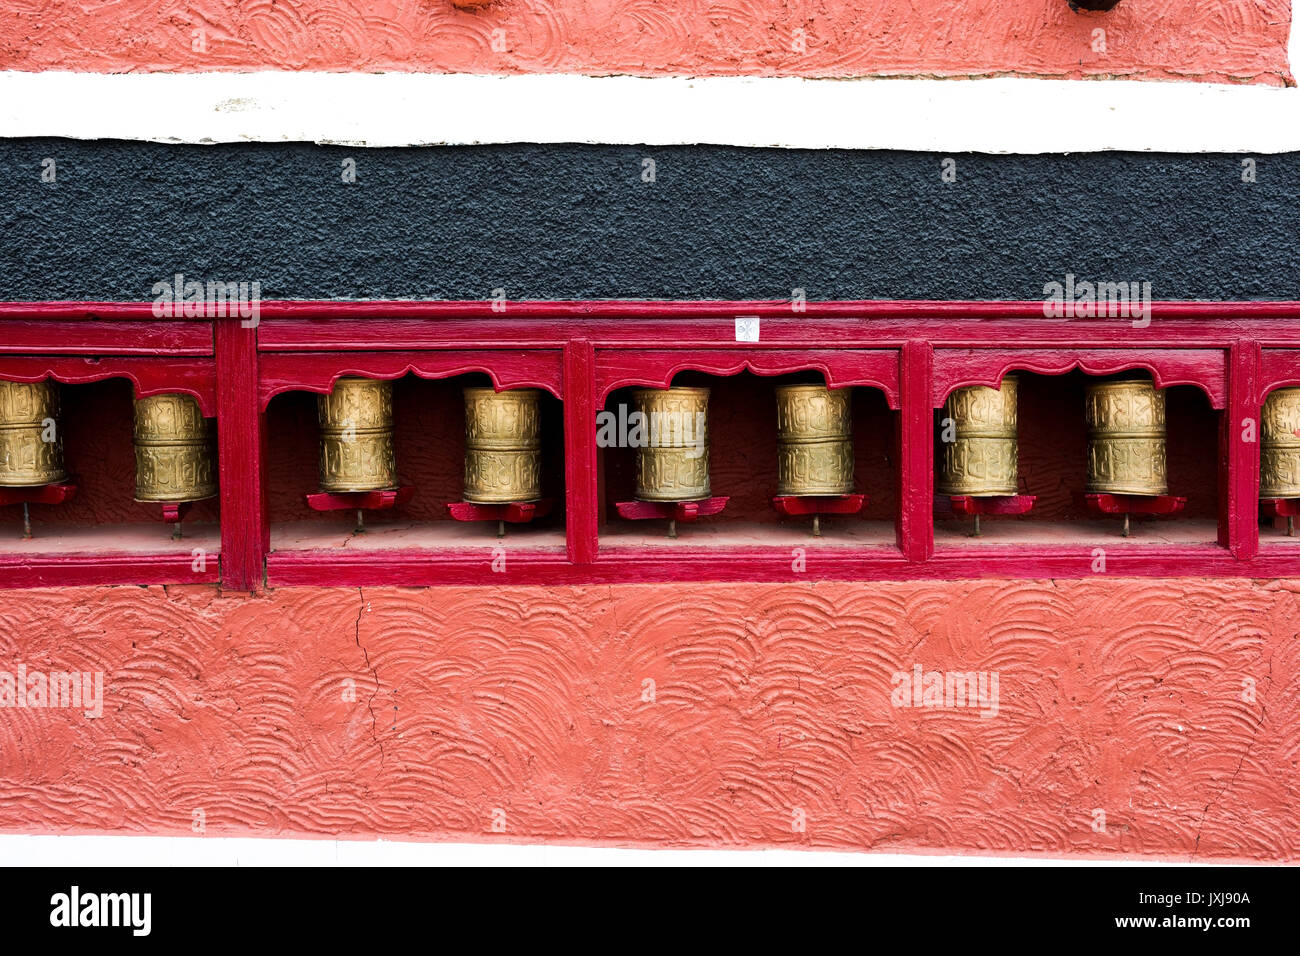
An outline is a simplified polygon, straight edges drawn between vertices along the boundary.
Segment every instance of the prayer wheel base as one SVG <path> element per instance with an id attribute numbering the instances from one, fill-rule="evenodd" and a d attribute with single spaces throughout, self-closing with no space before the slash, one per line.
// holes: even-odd
<path id="1" fill-rule="evenodd" d="M 668 502 L 637 500 L 616 503 L 616 508 L 620 517 L 631 520 L 667 519 L 670 523 L 668 537 L 676 538 L 676 523 L 690 523 L 701 517 L 705 517 L 717 514 L 723 511 L 731 496 L 719 496 L 696 500 Z"/>
<path id="2" fill-rule="evenodd" d="M 775 510 L 784 517 L 805 517 L 809 516 L 813 517 L 812 534 L 817 537 L 821 537 L 820 516 L 826 514 L 858 514 L 869 504 L 866 494 L 842 494 L 825 496 L 805 495 L 777 495 L 772 498 L 772 503 Z"/>
<path id="3" fill-rule="evenodd" d="M 180 501 L 158 502 L 136 499 L 140 503 L 161 505 L 161 520 L 165 523 L 173 526 L 172 539 L 177 540 L 183 538 L 181 524 L 194 504 L 195 500 Z"/>
<path id="4" fill-rule="evenodd" d="M 536 500 L 494 504 L 486 504 L 464 501 L 447 503 L 446 507 L 451 518 L 463 522 L 497 521 L 497 537 L 505 537 L 505 524 L 525 524 L 546 516 L 551 512 L 554 502 L 553 497 Z"/>
<path id="5" fill-rule="evenodd" d="M 1023 515 L 1032 510 L 1037 496 L 1029 495 L 973 496 L 969 495 L 936 496 L 936 512 L 964 516 L 987 515 Z"/>
<path id="6" fill-rule="evenodd" d="M 987 496 L 965 495 L 935 495 L 935 513 L 940 515 L 969 516 L 973 518 L 971 537 L 981 537 L 980 518 L 987 515 L 1008 516 L 1022 515 L 1031 511 L 1037 496 L 1031 495 L 999 495 Z"/>
<path id="7" fill-rule="evenodd" d="M 164 523 L 174 524 L 178 524 L 186 517 L 194 502 L 186 501 L 183 502 L 167 502 L 161 503 L 161 516 Z"/>
<path id="8" fill-rule="evenodd" d="M 77 485 L 69 480 L 29 486 L 0 486 L 0 506 L 12 504 L 20 504 L 24 506 L 23 540 L 33 538 L 30 516 L 27 506 L 31 504 L 46 504 L 55 505 L 64 503 L 73 497 L 77 490 Z"/>
<path id="9" fill-rule="evenodd" d="M 304 496 L 307 504 L 312 510 L 323 512 L 343 510 L 379 510 L 395 508 L 405 504 L 413 498 L 415 491 L 414 486 L 403 486 L 398 488 L 373 491 L 335 492 L 324 491 L 308 493 Z"/>
<path id="10" fill-rule="evenodd" d="M 1271 520 L 1276 529 L 1283 530 L 1288 537 L 1294 537 L 1295 527 L 1295 518 L 1300 516 L 1300 498 L 1269 498 L 1260 500 L 1260 511 L 1261 517 Z"/>
<path id="11" fill-rule="evenodd" d="M 1123 515 L 1124 521 L 1122 536 L 1129 537 L 1131 515 L 1159 515 L 1170 516 L 1182 513 L 1187 501 L 1186 497 L 1167 495 L 1151 495 L 1096 493 L 1076 493 L 1075 501 L 1091 513 L 1105 515 Z"/>
<path id="12" fill-rule="evenodd" d="M 77 483 L 64 481 L 30 486 L 0 486 L 0 506 L 11 504 L 31 503 L 44 504 L 61 504 L 72 498 L 77 490 Z"/>
<path id="13" fill-rule="evenodd" d="M 365 533 L 363 514 L 365 510 L 380 510 L 396 508 L 409 502 L 415 494 L 415 488 L 411 486 L 402 486 L 397 488 L 372 491 L 340 492 L 331 492 L 323 491 L 308 493 L 304 496 L 307 504 L 312 510 L 323 512 L 346 510 L 355 510 L 357 519 L 355 533 Z"/>

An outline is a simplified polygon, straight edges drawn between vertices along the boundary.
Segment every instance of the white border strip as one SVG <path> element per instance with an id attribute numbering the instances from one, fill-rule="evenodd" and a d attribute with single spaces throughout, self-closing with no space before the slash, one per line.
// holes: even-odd
<path id="1" fill-rule="evenodd" d="M 550 844 L 480 843 L 476 844 L 209 837 L 162 837 L 135 835 L 0 835 L 0 866 L 473 866 L 477 865 L 549 867 L 586 866 L 656 866 L 927 867 L 1031 866 L 1036 867 L 1181 867 L 1189 864 L 1136 857 L 1108 859 L 1031 856 L 1020 857 L 929 855 L 845 851 L 710 849 L 631 849 Z"/>
<path id="2" fill-rule="evenodd" d="M 443 144 L 543 143 L 680 144 L 1023 153 L 1122 150 L 1273 153 L 1300 150 L 1300 89 L 1166 82 L 1005 79 L 963 80 L 875 79 L 837 80 L 772 77 L 644 78 L 630 76 L 300 73 L 101 74 L 0 72 L 0 137 L 110 138 L 188 144 L 297 141 L 379 147 Z"/>

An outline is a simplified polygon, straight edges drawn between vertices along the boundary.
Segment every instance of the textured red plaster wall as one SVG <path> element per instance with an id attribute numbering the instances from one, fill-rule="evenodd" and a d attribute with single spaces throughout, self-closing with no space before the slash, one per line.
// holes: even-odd
<path id="1" fill-rule="evenodd" d="M 251 597 L 205 587 L 68 589 L 10 592 L 0 604 L 0 670 L 104 670 L 105 712 L 98 720 L 65 711 L 0 709 L 0 830 L 189 833 L 200 818 L 208 835 L 233 834 L 581 841 L 685 845 L 785 845 L 876 849 L 1145 855 L 1186 859 L 1300 859 L 1300 619 L 1299 582 L 1098 580 L 1078 581 L 440 589 L 287 589 Z M 990 719 L 968 710 L 894 708 L 890 675 L 919 663 L 926 669 L 998 671 L 1001 709 Z M 1094 831 L 1095 811 L 1105 812 L 1105 833 Z"/>
<path id="2" fill-rule="evenodd" d="M 1062 77 L 1128 77 L 1252 82 L 1279 85 L 1290 80 L 1286 51 L 1290 0 L 1234 0 L 1200 4 L 1184 0 L 1124 0 L 1109 14 L 1074 13 L 1064 0 L 928 0 L 912 4 L 771 0 L 498 0 L 477 11 L 456 9 L 449 0 L 390 0 L 378 4 L 344 0 L 202 0 L 192 3 L 127 0 L 113 4 L 75 5 L 19 0 L 8 5 L 0 30 L 0 68 L 27 70 L 186 71 L 269 69 L 504 73 L 547 72 L 662 74 L 771 74 L 821 76 L 899 75 L 928 76 L 1020 74 Z M 1104 28 L 1104 46 L 1093 34 Z"/>

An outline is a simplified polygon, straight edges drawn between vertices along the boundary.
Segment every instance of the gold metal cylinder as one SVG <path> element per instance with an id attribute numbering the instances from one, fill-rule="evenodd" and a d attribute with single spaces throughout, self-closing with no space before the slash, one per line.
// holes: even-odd
<path id="1" fill-rule="evenodd" d="M 153 502 L 188 502 L 213 497 L 218 489 L 215 464 L 214 437 L 211 420 L 204 417 L 196 400 L 189 395 L 167 394 L 134 400 L 134 443 L 136 467 L 135 500 Z"/>
<path id="2" fill-rule="evenodd" d="M 851 404 L 852 391 L 849 387 L 831 391 L 826 385 L 789 385 L 776 387 L 778 458 L 778 496 L 830 496 L 848 494 L 853 491 L 854 469 Z"/>
<path id="3" fill-rule="evenodd" d="M 1018 378 L 1008 374 L 997 387 L 973 386 L 956 389 L 948 397 L 942 411 L 940 430 L 940 442 L 940 472 L 936 486 L 938 493 L 953 496 L 991 497 L 1018 495 Z"/>
<path id="4" fill-rule="evenodd" d="M 51 380 L 32 383 L 0 381 L 0 487 L 39 486 L 67 478 L 61 425 L 59 384 Z"/>
<path id="5" fill-rule="evenodd" d="M 541 497 L 541 457 L 540 390 L 531 388 L 500 391 L 489 387 L 464 389 L 466 432 L 466 451 L 464 469 L 464 500 L 471 503 L 494 504 L 536 501 Z"/>
<path id="6" fill-rule="evenodd" d="M 393 438 L 392 382 L 355 377 L 342 377 L 336 381 L 332 393 L 318 396 L 318 412 L 320 447 L 319 468 L 319 486 L 322 491 L 331 492 L 374 491 L 394 488 L 397 482 Z"/>
<path id="7" fill-rule="evenodd" d="M 634 410 L 642 413 L 645 440 L 638 449 L 635 498 L 647 501 L 692 501 L 710 497 L 708 418 L 709 388 L 636 389 L 632 394 Z"/>
<path id="8" fill-rule="evenodd" d="M 1281 388 L 1270 393 L 1264 403 L 1261 419 L 1261 467 L 1260 498 L 1300 498 L 1300 388 Z"/>
<path id="9" fill-rule="evenodd" d="M 1129 380 L 1092 383 L 1086 386 L 1085 407 L 1088 444 L 1086 488 L 1087 492 L 1149 495 L 1168 494 L 1166 447 L 1166 414 L 1165 393 L 1148 380 Z"/>

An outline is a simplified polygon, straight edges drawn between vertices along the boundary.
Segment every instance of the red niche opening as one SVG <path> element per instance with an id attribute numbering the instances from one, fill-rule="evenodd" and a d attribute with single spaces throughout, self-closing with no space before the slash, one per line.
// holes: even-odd
<path id="1" fill-rule="evenodd" d="M 15 503 L 0 505 L 0 553 L 130 553 L 191 552 L 197 549 L 214 556 L 220 549 L 219 509 L 217 496 L 191 503 L 180 526 L 180 537 L 175 537 L 175 525 L 164 522 L 162 504 L 134 501 L 136 489 L 133 388 L 129 380 L 120 378 L 79 385 L 59 384 L 60 414 L 57 427 L 62 431 L 67 478 L 57 484 L 75 486 L 69 497 L 57 504 L 27 503 L 32 537 L 24 540 L 23 505 Z"/>
<path id="2" fill-rule="evenodd" d="M 761 377 L 747 371 L 724 377 L 686 370 L 673 377 L 672 387 L 710 388 L 708 407 L 710 494 L 728 499 L 722 511 L 686 524 L 679 522 L 673 539 L 666 519 L 630 520 L 619 515 L 618 503 L 636 500 L 637 448 L 621 443 L 598 448 L 600 500 L 600 531 L 602 548 L 655 547 L 807 547 L 894 548 L 897 501 L 897 438 L 900 418 L 877 388 L 858 387 L 852 389 L 852 434 L 854 461 L 854 492 L 867 496 L 860 513 L 827 513 L 819 517 L 820 535 L 814 535 L 811 516 L 785 517 L 773 504 L 778 492 L 778 448 L 776 390 L 781 385 L 825 384 L 824 376 L 815 371 Z M 613 421 L 626 419 L 635 410 L 632 387 L 611 391 L 603 407 Z"/>
<path id="3" fill-rule="evenodd" d="M 1086 500 L 1088 442 L 1085 415 L 1085 388 L 1089 383 L 1143 377 L 1137 373 L 1099 378 L 1078 371 L 1052 376 L 1013 370 L 1019 381 L 1018 416 L 1018 494 L 1036 496 L 1031 510 L 1021 515 L 981 515 L 977 536 L 973 517 L 947 514 L 943 495 L 936 494 L 935 548 L 998 545 L 1115 544 L 1160 546 L 1216 543 L 1218 536 L 1218 482 L 1220 413 L 1211 407 L 1207 394 L 1193 385 L 1165 387 L 1168 496 L 1187 498 L 1181 512 L 1171 515 L 1129 514 L 1129 536 L 1124 535 L 1123 514 L 1099 514 Z M 939 485 L 944 411 L 936 410 L 936 490 Z"/>
<path id="4" fill-rule="evenodd" d="M 267 410 L 268 457 L 267 488 L 272 550 L 450 549 L 507 546 L 563 551 L 565 544 L 564 500 L 563 417 L 561 401 L 543 390 L 540 398 L 542 495 L 553 502 L 548 513 L 527 523 L 508 523 L 501 539 L 497 521 L 455 521 L 448 512 L 448 504 L 464 500 L 465 416 L 463 389 L 470 387 L 492 387 L 487 374 L 469 374 L 430 381 L 410 374 L 393 381 L 393 440 L 398 486 L 414 489 L 409 499 L 393 507 L 363 510 L 360 533 L 356 508 L 322 511 L 310 508 L 305 496 L 319 490 L 319 435 L 316 392 L 294 391 L 275 396 Z"/>

